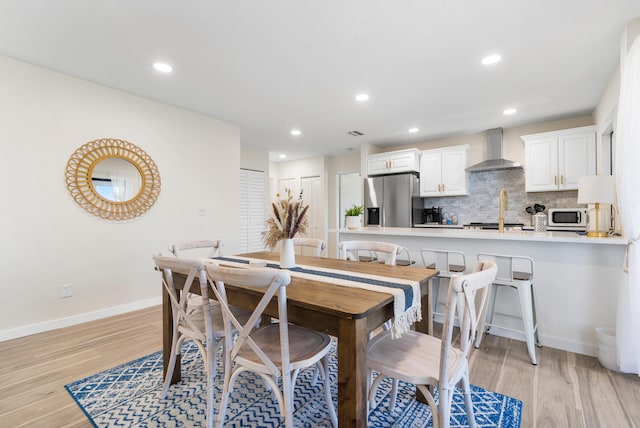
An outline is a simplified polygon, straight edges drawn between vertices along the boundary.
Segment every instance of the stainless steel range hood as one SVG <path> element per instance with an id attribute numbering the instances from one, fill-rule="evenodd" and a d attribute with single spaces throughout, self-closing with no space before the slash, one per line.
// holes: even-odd
<path id="1" fill-rule="evenodd" d="M 487 160 L 466 168 L 466 172 L 476 172 L 507 169 L 522 168 L 520 163 L 502 158 L 502 142 L 503 128 L 494 128 L 486 131 L 487 135 Z"/>

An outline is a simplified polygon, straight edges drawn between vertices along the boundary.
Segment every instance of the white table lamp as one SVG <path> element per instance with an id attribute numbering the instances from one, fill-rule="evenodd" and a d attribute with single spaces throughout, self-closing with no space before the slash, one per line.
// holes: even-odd
<path id="1" fill-rule="evenodd" d="M 616 202 L 616 193 L 615 180 L 614 176 L 608 175 L 598 175 L 596 176 L 588 176 L 580 177 L 579 182 L 577 203 L 582 204 L 595 204 L 595 229 L 591 229 L 591 224 L 588 224 L 588 236 L 593 237 L 606 237 L 608 234 L 606 230 L 600 230 L 599 219 L 599 214 L 600 204 L 607 204 L 614 205 Z M 591 223 L 591 216 L 589 216 L 589 223 Z"/>

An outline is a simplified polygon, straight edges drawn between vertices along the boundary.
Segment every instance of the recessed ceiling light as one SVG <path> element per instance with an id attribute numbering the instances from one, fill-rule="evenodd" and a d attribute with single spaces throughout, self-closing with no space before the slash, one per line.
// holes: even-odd
<path id="1" fill-rule="evenodd" d="M 279 158 L 283 159 L 287 157 L 287 155 L 285 154 L 281 154 L 280 153 Z"/>
<path id="2" fill-rule="evenodd" d="M 153 66 L 157 71 L 165 73 L 169 73 L 172 72 L 172 66 L 171 66 L 168 64 L 160 62 L 157 62 L 153 64 Z"/>
<path id="3" fill-rule="evenodd" d="M 365 93 L 361 93 L 357 95 L 356 95 L 355 99 L 360 102 L 364 102 L 369 100 L 369 95 Z"/>
<path id="4" fill-rule="evenodd" d="M 482 64 L 485 65 L 489 65 L 494 64 L 500 61 L 501 60 L 501 56 L 497 54 L 492 54 L 494 55 L 490 55 L 482 59 Z"/>
<path id="5" fill-rule="evenodd" d="M 292 134 L 290 135 L 297 136 L 301 135 L 301 131 L 297 129 L 292 129 L 290 133 Z"/>
<path id="6" fill-rule="evenodd" d="M 408 132 L 411 133 L 415 133 L 419 131 L 419 129 L 415 127 L 413 127 L 409 129 Z"/>
<path id="7" fill-rule="evenodd" d="M 503 111 L 503 115 L 511 115 L 516 113 L 518 111 L 514 108 L 508 108 Z"/>

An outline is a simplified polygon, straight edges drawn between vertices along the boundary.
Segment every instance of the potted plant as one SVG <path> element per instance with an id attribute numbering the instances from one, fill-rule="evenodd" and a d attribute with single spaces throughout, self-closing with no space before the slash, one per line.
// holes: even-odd
<path id="1" fill-rule="evenodd" d="M 363 212 L 363 206 L 359 206 L 355 204 L 352 207 L 345 210 L 345 225 L 347 229 L 352 230 L 360 229 L 361 225 L 361 221 L 360 217 Z"/>

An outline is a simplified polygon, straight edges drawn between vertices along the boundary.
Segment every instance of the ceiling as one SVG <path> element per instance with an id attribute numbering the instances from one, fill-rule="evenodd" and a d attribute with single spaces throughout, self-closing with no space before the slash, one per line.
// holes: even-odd
<path id="1" fill-rule="evenodd" d="M 283 152 L 291 159 L 309 156 L 342 154 L 360 147 L 363 142 L 385 147 L 480 131 L 495 127 L 509 127 L 591 113 L 618 65 L 620 37 L 625 23 L 640 16 L 639 0 L 442 1 L 414 0 L 271 0 L 267 1 L 173 0 L 1 0 L 0 5 L 0 54 L 240 125 L 243 144 L 267 147 L 275 160 Z M 155 60 L 172 64 L 174 72 L 162 75 L 152 68 Z M 503 60 L 492 66 L 481 66 L 483 56 L 499 53 Z M 359 103 L 353 98 L 362 91 L 370 94 L 369 102 Z M 501 113 L 510 106 L 518 112 L 507 117 Z M 354 137 L 347 133 L 355 129 L 365 135 Z M 289 135 L 293 128 L 301 130 L 300 136 Z M 420 129 L 414 135 L 407 132 L 412 126 Z"/>

